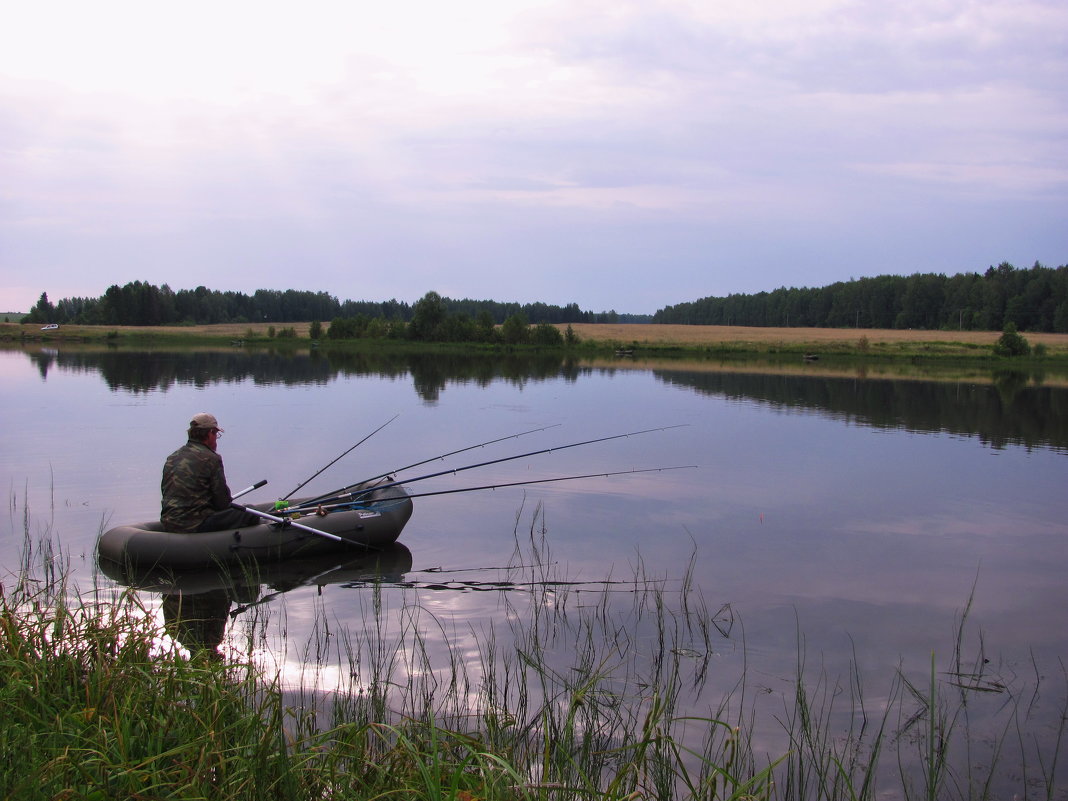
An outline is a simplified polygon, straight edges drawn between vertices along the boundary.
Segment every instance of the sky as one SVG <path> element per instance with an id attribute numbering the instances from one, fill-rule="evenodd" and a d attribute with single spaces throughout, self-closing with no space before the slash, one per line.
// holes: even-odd
<path id="1" fill-rule="evenodd" d="M 98 297 L 110 286 L 138 280 L 179 289 L 323 291 L 342 299 L 416 301 L 431 289 L 447 297 L 547 303 L 639 314 L 703 297 L 830 283 L 879 274 L 980 272 L 1005 260 L 1020 268 L 1068 264 L 1068 4 L 1054 0 L 464 0 L 184 2 L 33 0 L 0 8 L 0 311 L 27 311 L 39 298 Z"/>

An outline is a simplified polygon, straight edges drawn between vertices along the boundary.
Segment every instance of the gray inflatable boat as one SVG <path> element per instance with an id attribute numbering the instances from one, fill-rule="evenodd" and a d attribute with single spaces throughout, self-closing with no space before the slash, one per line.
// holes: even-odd
<path id="1" fill-rule="evenodd" d="M 395 543 L 413 511 L 412 501 L 403 486 L 391 482 L 380 486 L 355 503 L 331 506 L 327 511 L 288 516 L 283 524 L 265 519 L 260 524 L 240 528 L 198 533 L 166 533 L 158 520 L 115 527 L 102 534 L 97 543 L 98 559 L 143 569 L 155 566 L 180 569 L 286 559 L 336 552 L 380 549 Z M 258 504 L 247 507 L 275 517 L 272 504 Z M 294 500 L 292 506 L 300 506 L 301 500 Z"/>

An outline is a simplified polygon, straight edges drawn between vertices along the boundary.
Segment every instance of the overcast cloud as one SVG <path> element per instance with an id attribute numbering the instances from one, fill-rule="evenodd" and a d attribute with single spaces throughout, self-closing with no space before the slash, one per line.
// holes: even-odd
<path id="1" fill-rule="evenodd" d="M 0 11 L 0 310 L 27 310 L 44 290 L 53 298 L 102 295 L 109 285 L 138 280 L 179 288 L 324 290 L 343 299 L 414 301 L 431 289 L 447 296 L 564 304 L 639 313 L 704 296 L 816 285 L 881 273 L 981 271 L 991 264 L 1068 264 L 1068 6 L 1060 0 L 775 0 L 567 0 L 563 2 L 489 0 L 358 2 L 36 2 Z"/>

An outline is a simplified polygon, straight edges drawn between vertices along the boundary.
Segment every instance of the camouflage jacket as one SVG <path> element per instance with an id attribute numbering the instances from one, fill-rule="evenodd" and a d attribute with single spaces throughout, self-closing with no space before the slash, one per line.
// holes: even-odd
<path id="1" fill-rule="evenodd" d="M 203 443 L 195 440 L 189 440 L 185 445 L 174 452 L 167 458 L 163 470 L 161 486 L 162 494 L 161 522 L 166 530 L 177 532 L 193 532 L 213 512 L 226 509 L 233 500 L 225 478 L 222 458 Z"/>

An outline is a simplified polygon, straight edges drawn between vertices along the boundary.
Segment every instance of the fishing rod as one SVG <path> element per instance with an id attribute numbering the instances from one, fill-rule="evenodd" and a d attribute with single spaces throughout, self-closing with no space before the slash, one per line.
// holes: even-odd
<path id="1" fill-rule="evenodd" d="M 376 503 L 402 502 L 408 499 L 503 488 L 584 479 L 683 469 L 695 469 L 699 465 L 680 465 L 673 466 L 605 472 L 589 474 L 500 483 L 496 484 L 407 494 L 403 496 L 389 497 L 382 499 Z M 353 501 L 335 503 L 318 507 L 326 512 L 336 509 L 350 506 Z M 298 509 L 289 509 L 284 513 L 290 513 L 303 511 Z"/>
<path id="2" fill-rule="evenodd" d="M 680 465 L 674 466 L 617 471 L 570 476 L 502 483 L 498 484 L 464 488 L 459 488 L 421 493 L 409 494 L 408 498 L 416 498 L 509 487 L 565 481 L 653 472 L 684 469 L 694 469 L 699 465 Z"/>
<path id="3" fill-rule="evenodd" d="M 642 430 L 588 440 L 497 459 L 428 474 L 401 482 L 405 486 L 428 479 L 514 460 L 591 444 L 686 426 L 688 424 L 679 424 Z M 307 501 L 291 508 L 299 510 L 336 501 L 357 500 L 361 497 L 373 493 L 378 487 L 349 491 L 359 485 L 352 485 L 334 496 L 322 496 L 314 501 Z"/>
<path id="4" fill-rule="evenodd" d="M 317 505 L 324 500 L 328 500 L 363 484 L 379 480 L 428 463 L 441 460 L 467 451 L 526 435 L 531 433 L 535 433 L 557 427 L 561 424 L 555 424 L 534 429 L 502 437 L 466 447 L 420 461 L 355 483 L 339 489 L 302 502 L 301 507 Z"/>
<path id="5" fill-rule="evenodd" d="M 394 417 L 387 421 L 344 452 L 310 477 L 301 483 L 287 494 L 278 500 L 284 501 L 286 500 L 304 486 L 309 483 L 342 458 L 369 439 L 395 420 L 400 415 L 394 415 Z"/>

